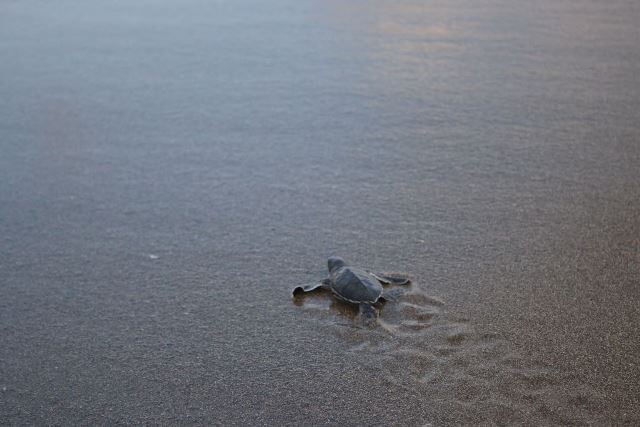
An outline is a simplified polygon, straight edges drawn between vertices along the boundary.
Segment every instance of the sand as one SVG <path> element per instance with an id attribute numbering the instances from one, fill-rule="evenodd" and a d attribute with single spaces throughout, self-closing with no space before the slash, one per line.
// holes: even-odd
<path id="1" fill-rule="evenodd" d="M 165 2 L 3 2 L 0 6 L 0 394 L 0 423 L 12 425 L 160 424 L 283 425 L 640 424 L 640 78 L 640 10 L 633 1 L 603 2 L 402 2 Z M 324 278 L 326 258 L 333 253 L 372 270 L 407 272 L 415 279 L 407 296 L 383 306 L 376 326 L 361 328 L 354 309 L 321 292 L 294 301 L 289 294 L 293 286 Z"/>

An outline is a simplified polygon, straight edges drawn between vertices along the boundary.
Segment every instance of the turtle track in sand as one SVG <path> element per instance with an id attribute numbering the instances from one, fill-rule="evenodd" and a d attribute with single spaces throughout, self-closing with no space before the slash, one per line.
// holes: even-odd
<path id="1" fill-rule="evenodd" d="M 342 303 L 311 301 L 307 309 L 338 312 L 331 323 L 332 329 L 348 346 L 348 352 L 365 355 L 380 368 L 382 376 L 391 389 L 398 387 L 425 398 L 425 404 L 433 405 L 434 423 L 439 424 L 480 423 L 553 425 L 562 424 L 597 424 L 601 421 L 598 414 L 603 398 L 591 387 L 585 384 L 575 375 L 529 359 L 515 351 L 506 340 L 494 334 L 478 332 L 469 320 L 451 317 L 447 312 L 445 302 L 422 291 L 417 284 L 412 284 L 405 294 L 396 301 L 383 304 L 376 326 L 360 327 L 357 323 L 356 310 Z M 573 390 L 569 394 L 561 390 Z"/>

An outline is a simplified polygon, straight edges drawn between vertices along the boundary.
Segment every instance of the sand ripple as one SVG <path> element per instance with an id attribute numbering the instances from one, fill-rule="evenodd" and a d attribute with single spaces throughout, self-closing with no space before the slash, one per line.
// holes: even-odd
<path id="1" fill-rule="evenodd" d="M 467 422 L 471 424 L 528 424 L 543 425 L 566 424 L 598 424 L 605 421 L 600 418 L 599 403 L 602 399 L 593 388 L 585 384 L 576 376 L 528 358 L 514 350 L 507 341 L 494 334 L 478 332 L 468 320 L 452 318 L 447 312 L 445 302 L 434 296 L 427 294 L 414 284 L 398 301 L 386 303 L 381 309 L 377 324 L 372 327 L 365 327 L 358 323 L 357 308 L 334 301 L 322 303 L 317 300 L 305 305 L 305 309 L 331 311 L 337 314 L 331 327 L 347 343 L 349 352 L 361 354 L 366 363 L 379 367 L 381 376 L 393 387 L 400 387 L 412 393 L 425 396 L 425 403 L 433 404 L 436 424 Z M 431 401 L 431 396 L 438 396 L 436 402 Z"/>

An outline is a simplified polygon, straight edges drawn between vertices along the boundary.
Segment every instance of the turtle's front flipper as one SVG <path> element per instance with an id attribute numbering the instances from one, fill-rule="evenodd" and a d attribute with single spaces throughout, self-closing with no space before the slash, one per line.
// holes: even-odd
<path id="1" fill-rule="evenodd" d="M 374 277 L 383 284 L 388 285 L 406 285 L 410 284 L 411 280 L 406 276 L 398 274 L 391 274 L 373 273 L 369 273 Z"/>
<path id="2" fill-rule="evenodd" d="M 321 289 L 330 290 L 331 283 L 329 279 L 325 279 L 320 282 L 301 285 L 294 288 L 291 295 L 295 296 L 302 293 L 307 292 L 313 291 L 317 289 Z"/>
<path id="3" fill-rule="evenodd" d="M 371 304 L 367 303 L 361 303 L 359 306 L 359 315 L 361 319 L 365 325 L 369 325 L 373 324 L 376 320 L 378 316 L 378 312 Z"/>

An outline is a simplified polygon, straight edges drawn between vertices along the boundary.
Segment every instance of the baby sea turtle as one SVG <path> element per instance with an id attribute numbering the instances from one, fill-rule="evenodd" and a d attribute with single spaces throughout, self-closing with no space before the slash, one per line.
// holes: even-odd
<path id="1" fill-rule="evenodd" d="M 384 274 L 375 274 L 360 268 L 350 266 L 341 258 L 334 256 L 328 258 L 329 277 L 320 282 L 298 286 L 292 290 L 294 296 L 304 292 L 308 292 L 318 289 L 331 290 L 340 300 L 359 305 L 360 314 L 365 318 L 375 318 L 377 313 L 373 305 L 386 300 L 394 300 L 403 292 L 398 289 L 384 290 L 381 284 L 406 285 L 410 283 L 410 279 L 403 277 Z"/>

